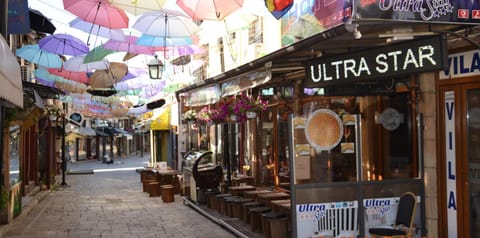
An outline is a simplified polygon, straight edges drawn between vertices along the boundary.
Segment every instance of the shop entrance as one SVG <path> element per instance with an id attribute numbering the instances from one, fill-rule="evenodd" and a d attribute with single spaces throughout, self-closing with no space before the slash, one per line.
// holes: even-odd
<path id="1" fill-rule="evenodd" d="M 480 83 L 474 83 L 468 82 L 461 84 L 447 85 L 440 87 L 440 108 L 439 112 L 440 118 L 440 130 L 439 134 L 440 142 L 440 159 L 439 164 L 441 168 L 441 185 L 440 202 L 442 222 L 439 224 L 448 224 L 448 227 L 441 227 L 440 234 L 448 234 L 448 237 L 480 237 L 480 117 Z"/>

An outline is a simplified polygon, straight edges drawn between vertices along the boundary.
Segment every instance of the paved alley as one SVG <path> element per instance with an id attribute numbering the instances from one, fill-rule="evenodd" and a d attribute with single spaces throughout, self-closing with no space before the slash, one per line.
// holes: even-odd
<path id="1" fill-rule="evenodd" d="M 91 169 L 93 173 L 68 174 L 66 178 L 67 186 L 60 187 L 50 193 L 25 216 L 16 219 L 4 237 L 52 238 L 71 237 L 85 238 L 90 237 L 110 237 L 115 238 L 142 237 L 159 237 L 163 238 L 186 237 L 212 238 L 217 237 L 236 237 L 231 233 L 224 229 L 183 203 L 183 199 L 179 195 L 175 195 L 175 203 L 163 203 L 161 197 L 150 197 L 142 191 L 142 186 L 139 173 L 134 170 L 138 167 L 142 167 L 148 158 L 131 157 L 119 159 L 112 165 L 103 164 L 98 160 L 69 163 L 69 171 L 87 171 Z"/>

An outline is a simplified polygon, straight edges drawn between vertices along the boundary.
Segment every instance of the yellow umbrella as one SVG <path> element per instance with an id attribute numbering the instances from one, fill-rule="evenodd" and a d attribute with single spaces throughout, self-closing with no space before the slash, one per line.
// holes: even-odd
<path id="1" fill-rule="evenodd" d="M 105 70 L 97 70 L 92 74 L 88 83 L 93 88 L 108 88 L 114 85 L 115 83 L 120 81 L 128 72 L 128 67 L 125 63 L 111 62 L 109 68 Z"/>

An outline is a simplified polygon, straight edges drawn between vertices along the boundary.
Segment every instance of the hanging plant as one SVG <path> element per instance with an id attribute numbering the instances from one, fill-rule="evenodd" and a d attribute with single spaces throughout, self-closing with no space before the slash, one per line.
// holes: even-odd
<path id="1" fill-rule="evenodd" d="M 197 119 L 197 112 L 194 110 L 192 109 L 187 111 L 182 115 L 182 119 L 188 121 L 193 121 Z"/>

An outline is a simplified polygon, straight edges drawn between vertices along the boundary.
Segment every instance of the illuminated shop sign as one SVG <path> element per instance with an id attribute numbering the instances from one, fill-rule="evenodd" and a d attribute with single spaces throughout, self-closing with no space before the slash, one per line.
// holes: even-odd
<path id="1" fill-rule="evenodd" d="M 439 36 L 401 43 L 379 48 L 331 57 L 320 58 L 306 62 L 306 69 L 307 75 L 306 86 L 314 86 L 319 84 L 324 85 L 333 83 L 350 82 L 358 80 L 364 80 L 380 78 L 388 78 L 393 76 L 413 74 L 424 72 L 435 71 L 446 69 L 446 45 L 444 37 Z"/>

